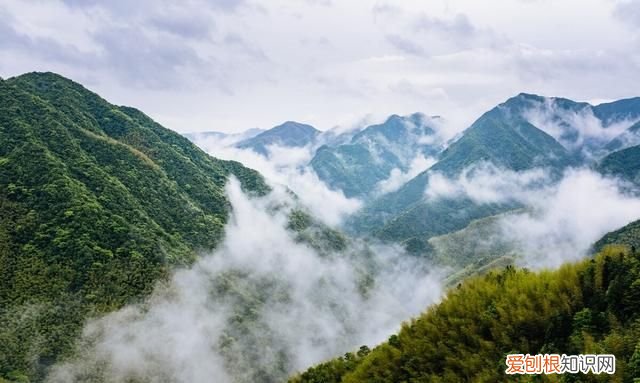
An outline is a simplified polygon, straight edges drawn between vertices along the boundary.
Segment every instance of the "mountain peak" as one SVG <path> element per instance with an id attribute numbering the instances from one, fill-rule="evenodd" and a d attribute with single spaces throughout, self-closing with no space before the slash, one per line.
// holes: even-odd
<path id="1" fill-rule="evenodd" d="M 31 83 L 37 87 L 42 87 L 45 85 L 49 85 L 57 83 L 62 84 L 66 86 L 71 86 L 75 88 L 81 88 L 87 90 L 82 85 L 72 80 L 57 73 L 48 71 L 46 72 L 35 72 L 29 72 L 7 79 L 10 81 L 14 81 Z"/>
<path id="2" fill-rule="evenodd" d="M 311 125 L 298 122 L 289 120 L 271 129 L 262 133 L 266 133 L 270 131 L 279 130 L 297 130 L 320 133 L 320 131 Z"/>
<path id="3" fill-rule="evenodd" d="M 321 132 L 310 125 L 292 121 L 287 121 L 279 125 L 263 132 L 254 137 L 239 142 L 236 147 L 243 149 L 251 149 L 260 154 L 267 156 L 268 152 L 267 147 L 273 145 L 289 147 L 302 147 L 312 143 Z"/>

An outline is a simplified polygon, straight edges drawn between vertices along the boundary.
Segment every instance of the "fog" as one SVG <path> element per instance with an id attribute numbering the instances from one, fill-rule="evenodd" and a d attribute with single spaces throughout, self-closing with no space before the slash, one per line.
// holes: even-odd
<path id="1" fill-rule="evenodd" d="M 237 181 L 231 178 L 226 189 L 233 209 L 223 242 L 213 254 L 203 256 L 193 267 L 176 272 L 169 282 L 159 285 L 149 300 L 143 304 L 130 306 L 87 324 L 79 346 L 78 357 L 53 367 L 48 382 L 84 382 L 96 376 L 105 377 L 107 382 L 126 382 L 134 378 L 146 382 L 175 381 L 179 382 L 282 381 L 291 373 L 364 344 L 375 345 L 399 329 L 401 322 L 417 314 L 440 297 L 442 273 L 417 258 L 407 256 L 398 247 L 377 245 L 369 246 L 356 242 L 340 253 L 319 253 L 303 242 L 297 241 L 293 233 L 286 229 L 288 213 L 295 203 L 284 189 L 276 189 L 266 197 L 251 199 L 244 195 Z"/>
<path id="2" fill-rule="evenodd" d="M 214 157 L 227 160 L 235 160 L 250 168 L 259 171 L 270 185 L 277 187 L 286 186 L 297 195 L 301 204 L 310 210 L 315 217 L 332 226 L 339 225 L 346 216 L 361 208 L 362 202 L 355 198 L 347 198 L 342 191 L 330 189 L 322 182 L 311 168 L 307 166 L 315 151 L 315 147 L 311 145 L 303 147 L 284 147 L 276 145 L 267 146 L 268 158 L 249 149 L 240 149 L 229 145 L 223 140 L 210 139 L 197 141 L 198 146 Z"/>
<path id="3" fill-rule="evenodd" d="M 379 182 L 376 186 L 375 195 L 381 195 L 392 192 L 397 190 L 407 182 L 418 175 L 418 174 L 427 169 L 438 161 L 432 157 L 426 157 L 419 153 L 409 164 L 407 171 L 402 171 L 401 169 L 397 168 L 392 169 L 388 178 Z"/>
<path id="4" fill-rule="evenodd" d="M 638 120 L 625 119 L 607 124 L 596 117 L 591 106 L 586 104 L 582 107 L 574 110 L 563 108 L 555 98 L 544 98 L 544 102 L 531 102 L 531 107 L 526 110 L 523 115 L 530 123 L 553 137 L 566 148 L 572 151 L 580 151 L 584 158 L 594 159 L 605 153 L 599 153 L 597 149 L 619 136 L 625 137 L 625 131 Z"/>
<path id="5" fill-rule="evenodd" d="M 439 173 L 430 174 L 429 183 L 425 191 L 425 198 L 433 200 L 440 198 L 469 198 L 477 204 L 496 203 L 516 203 L 523 208 L 509 214 L 501 215 L 493 225 L 493 233 L 473 240 L 481 241 L 477 248 L 484 248 L 487 242 L 493 242 L 510 247 L 512 252 L 518 254 L 517 263 L 534 269 L 556 267 L 565 262 L 578 260 L 588 254 L 593 243 L 609 232 L 617 229 L 637 219 L 640 215 L 640 199 L 631 193 L 632 186 L 613 178 L 609 178 L 586 168 L 567 169 L 560 179 L 555 182 L 549 171 L 540 168 L 519 172 L 498 168 L 492 165 L 484 163 L 466 169 L 458 177 L 448 178 Z"/>

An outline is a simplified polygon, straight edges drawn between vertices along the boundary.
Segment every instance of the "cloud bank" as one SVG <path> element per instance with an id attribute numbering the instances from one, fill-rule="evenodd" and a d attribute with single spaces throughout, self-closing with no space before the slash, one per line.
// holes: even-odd
<path id="1" fill-rule="evenodd" d="M 249 167 L 259 171 L 272 186 L 280 187 L 284 185 L 296 194 L 300 201 L 315 217 L 332 226 L 338 226 L 346 216 L 358 210 L 363 203 L 358 199 L 345 197 L 342 191 L 330 190 L 307 165 L 315 152 L 315 148 L 311 146 L 301 147 L 285 147 L 273 145 L 267 147 L 268 158 L 249 149 L 240 149 L 228 145 L 228 140 L 211 139 L 196 140 L 196 144 L 213 156 L 222 159 L 238 161 Z"/>
<path id="2" fill-rule="evenodd" d="M 401 321 L 417 314 L 441 295 L 440 274 L 418 259 L 406 256 L 397 247 L 381 246 L 366 247 L 356 243 L 343 253 L 321 255 L 305 244 L 296 241 L 286 228 L 287 211 L 275 208 L 284 202 L 293 203 L 281 189 L 262 199 L 249 199 L 242 193 L 238 181 L 230 180 L 227 189 L 233 210 L 224 241 L 214 253 L 204 257 L 191 268 L 177 271 L 170 281 L 158 287 L 151 298 L 143 304 L 130 306 L 89 323 L 85 328 L 77 357 L 54 367 L 48 379 L 50 383 L 82 382 L 96 376 L 106 376 L 108 382 L 126 382 L 133 378 L 145 381 L 210 382 L 228 382 L 281 381 L 293 372 L 363 344 L 374 345 L 396 331 Z"/>
<path id="3" fill-rule="evenodd" d="M 533 268 L 556 267 L 565 262 L 578 260 L 588 254 L 591 245 L 605 234 L 640 218 L 640 198 L 630 192 L 631 186 L 616 179 L 605 177 L 589 169 L 568 169 L 559 180 L 554 180 L 544 168 L 518 172 L 496 168 L 492 165 L 483 164 L 465 170 L 460 176 L 450 179 L 438 173 L 429 174 L 429 184 L 425 192 L 426 199 L 436 200 L 440 198 L 468 198 L 478 204 L 499 203 L 515 203 L 522 208 L 517 211 L 502 215 L 490 224 L 493 228 L 490 233 L 478 238 L 469 237 L 468 240 L 476 240 L 478 248 L 487 248 L 486 243 L 495 243 L 518 255 L 517 264 Z"/>

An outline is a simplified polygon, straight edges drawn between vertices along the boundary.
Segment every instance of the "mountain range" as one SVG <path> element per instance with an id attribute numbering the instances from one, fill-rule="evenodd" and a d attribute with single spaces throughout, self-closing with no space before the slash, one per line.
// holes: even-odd
<path id="1" fill-rule="evenodd" d="M 588 104 L 553 98 L 549 99 L 521 93 L 487 112 L 466 129 L 460 137 L 439 154 L 437 162 L 395 191 L 379 197 L 370 202 L 348 222 L 349 228 L 357 233 L 369 233 L 386 240 L 397 241 L 407 241 L 415 246 L 430 237 L 461 229 L 473 220 L 520 207 L 516 205 L 477 204 L 465 197 L 445 198 L 428 200 L 425 196 L 431 177 L 436 173 L 452 179 L 458 177 L 465 171 L 483 165 L 490 164 L 500 169 L 519 172 L 543 167 L 556 177 L 569 167 L 590 166 L 602 162 L 604 168 L 613 167 L 615 162 L 624 170 L 628 165 L 627 161 L 617 159 L 625 155 L 625 151 L 611 152 L 612 142 L 620 142 L 620 135 L 627 135 L 637 129 L 637 123 L 610 139 L 606 129 L 613 129 L 613 124 L 631 124 L 640 117 L 636 108 L 639 99 L 622 100 L 593 107 Z M 590 118 L 594 115 L 601 131 L 590 137 L 583 137 L 579 129 L 579 118 Z M 538 114 L 545 114 L 561 130 L 556 130 L 547 126 L 536 127 L 531 121 L 532 109 Z M 596 152 L 605 157 L 593 157 Z M 554 133 L 556 137 L 546 132 L 543 128 Z M 635 149 L 626 149 L 630 154 Z"/>
<path id="2" fill-rule="evenodd" d="M 522 174 L 544 168 L 547 183 L 557 182 L 568 168 L 587 167 L 612 180 L 617 179 L 627 195 L 637 195 L 640 180 L 640 97 L 596 105 L 522 93 L 487 111 L 452 141 L 445 141 L 441 129 L 447 119 L 416 113 L 405 116 L 393 115 L 382 122 L 346 133 L 322 132 L 309 125 L 289 121 L 266 131 L 253 130 L 237 135 L 213 132 L 185 137 L 163 127 L 135 108 L 114 105 L 77 83 L 53 73 L 30 73 L 0 81 L 0 382 L 42 382 L 51 366 L 73 354 L 85 321 L 145 300 L 174 270 L 191 266 L 201 253 L 220 246 L 232 207 L 224 190 L 230 178 L 236 178 L 248 196 L 265 196 L 273 189 L 261 175 L 239 163 L 213 158 L 188 140 L 222 140 L 240 150 L 252 150 L 268 158 L 272 146 L 309 149 L 312 155 L 307 165 L 327 187 L 364 203 L 340 228 L 329 228 L 302 208 L 293 208 L 286 225 L 296 239 L 328 260 L 341 254 L 370 261 L 371 250 L 345 251 L 353 240 L 340 230 L 372 242 L 400 243 L 410 252 L 450 268 L 451 294 L 372 351 L 367 347 L 315 367 L 291 379 L 300 382 L 417 381 L 500 381 L 503 355 L 509 351 L 532 352 L 567 350 L 574 352 L 605 350 L 621 355 L 620 381 L 629 381 L 640 372 L 637 317 L 640 313 L 638 255 L 640 220 L 606 235 L 592 246 L 599 256 L 552 272 L 533 273 L 512 267 L 516 255 L 499 240 L 478 251 L 470 238 L 489 236 L 489 230 L 501 217 L 528 208 L 516 200 L 482 202 L 461 193 L 429 194 L 442 179 L 456 181 L 494 168 L 499 174 Z M 238 336 L 254 328 L 260 311 L 272 295 L 284 294 L 286 282 L 268 278 L 258 286 L 244 284 L 242 273 L 226 275 L 216 295 L 230 290 L 241 304 L 234 314 L 231 334 Z M 283 350 L 270 370 L 248 371 L 261 354 L 258 347 L 232 362 L 241 367 L 246 381 L 275 381 L 287 373 L 288 356 Z M 358 281 L 363 297 L 377 283 L 371 270 L 364 266 Z M 250 333 L 248 340 L 272 342 L 277 343 L 274 334 Z M 384 189 L 385 182 L 398 173 L 404 175 L 397 187 Z M 224 340 L 230 349 L 242 343 L 230 336 Z M 516 310 L 508 304 L 525 302 Z"/>

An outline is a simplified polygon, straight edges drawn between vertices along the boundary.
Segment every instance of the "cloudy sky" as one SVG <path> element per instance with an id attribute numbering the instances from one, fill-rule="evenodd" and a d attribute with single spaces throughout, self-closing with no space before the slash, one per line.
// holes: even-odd
<path id="1" fill-rule="evenodd" d="M 288 119 L 310 123 L 323 130 L 337 125 L 348 126 L 394 113 L 420 112 L 442 115 L 463 125 L 490 107 L 521 91 L 593 101 L 640 96 L 640 0 L 502 0 L 489 3 L 475 0 L 384 1 L 378 0 L 266 0 L 107 1 L 89 0 L 0 0 L 0 76 L 4 78 L 30 71 L 54 71 L 80 82 L 115 103 L 138 107 L 169 128 L 182 132 L 212 130 L 233 132 L 256 127 L 268 128 Z"/>

